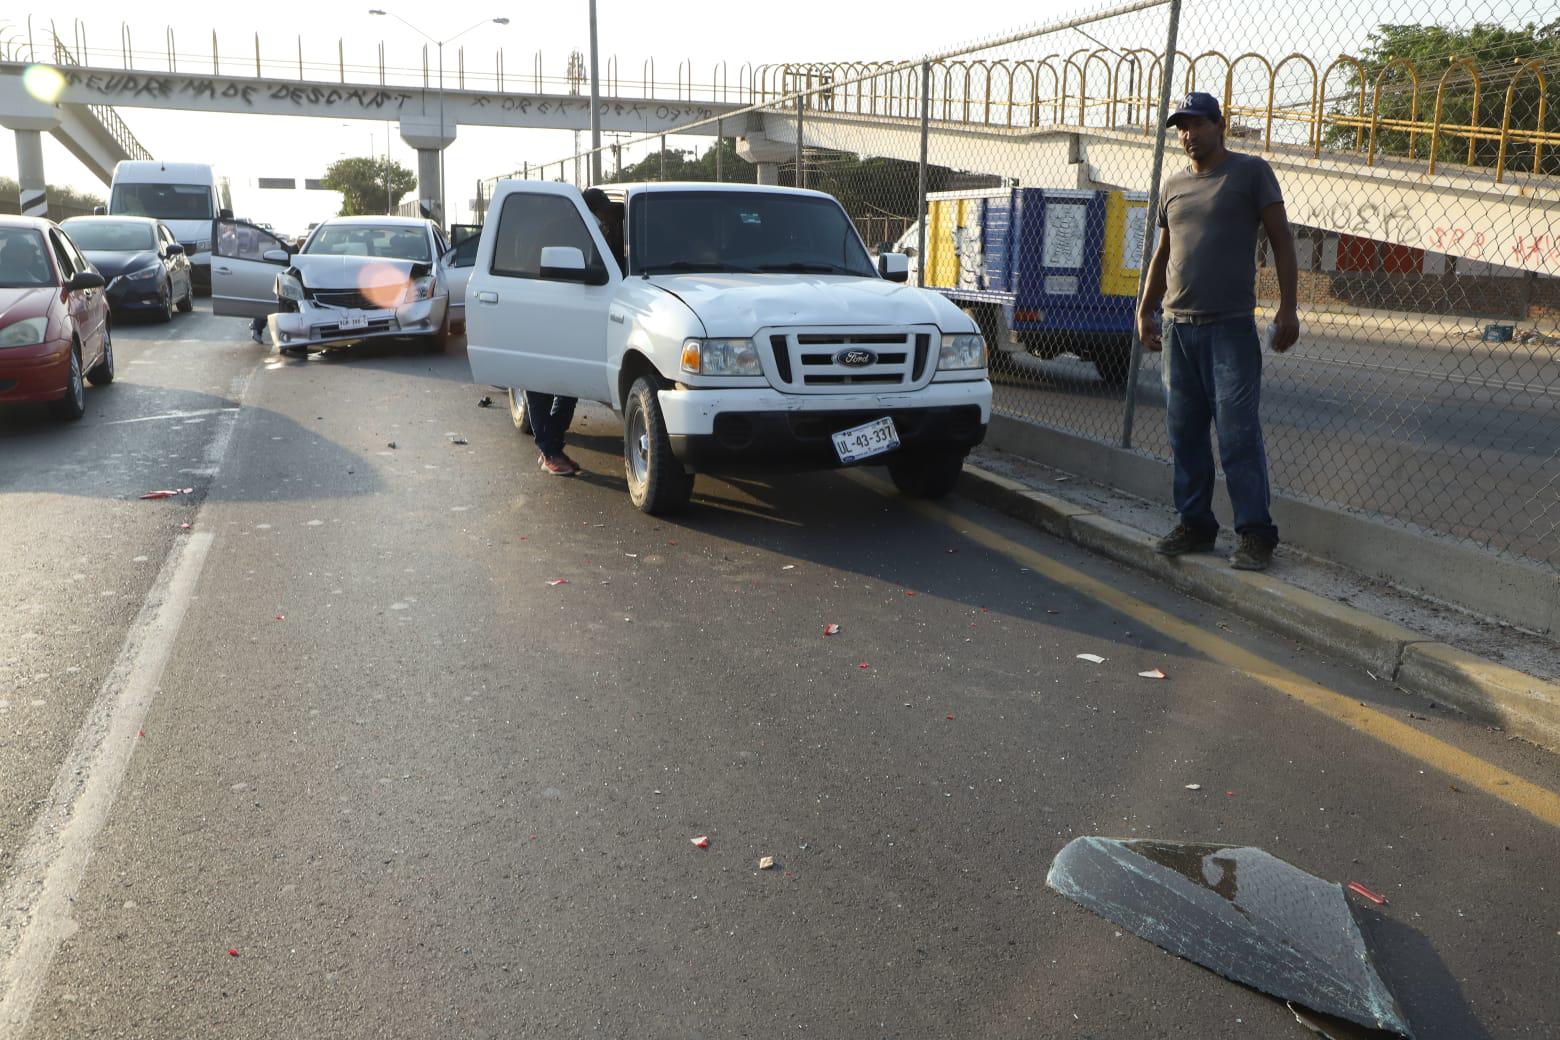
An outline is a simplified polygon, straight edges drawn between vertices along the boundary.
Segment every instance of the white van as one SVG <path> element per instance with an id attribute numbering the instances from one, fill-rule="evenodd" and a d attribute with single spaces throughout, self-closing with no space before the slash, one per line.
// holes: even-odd
<path id="1" fill-rule="evenodd" d="M 108 215 L 139 216 L 155 218 L 168 226 L 184 249 L 192 264 L 192 280 L 197 293 L 209 296 L 211 284 L 211 229 L 213 220 L 231 218 L 231 200 L 226 179 L 218 179 L 211 164 L 167 162 L 152 160 L 126 160 L 116 164 L 112 180 Z"/>

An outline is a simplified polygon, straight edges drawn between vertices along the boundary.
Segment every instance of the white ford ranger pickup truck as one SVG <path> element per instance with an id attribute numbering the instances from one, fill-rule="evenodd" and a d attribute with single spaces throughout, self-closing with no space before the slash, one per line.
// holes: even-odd
<path id="1" fill-rule="evenodd" d="M 689 501 L 694 473 L 883 464 L 902 493 L 935 498 L 952 491 L 968 451 L 983 440 L 993 397 L 986 370 L 986 347 L 972 319 L 940 294 L 905 285 L 908 260 L 900 253 L 872 258 L 837 200 L 820 192 L 763 186 L 696 183 L 603 186 L 623 223 L 597 221 L 573 185 L 503 180 L 493 196 L 467 289 L 468 356 L 475 382 L 509 388 L 513 402 L 524 401 L 520 388 L 606 403 L 623 417 L 626 482 L 634 505 L 651 514 L 679 509 Z M 623 264 L 616 259 L 608 240 L 623 243 Z"/>

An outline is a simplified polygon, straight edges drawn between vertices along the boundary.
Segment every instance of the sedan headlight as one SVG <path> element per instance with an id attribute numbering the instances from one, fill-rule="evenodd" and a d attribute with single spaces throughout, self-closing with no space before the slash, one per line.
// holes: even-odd
<path id="1" fill-rule="evenodd" d="M 276 293 L 281 298 L 295 301 L 301 303 L 304 299 L 304 291 L 301 281 L 293 275 L 284 273 L 278 276 L 276 287 Z"/>
<path id="2" fill-rule="evenodd" d="M 128 281 L 146 281 L 156 279 L 160 274 L 162 270 L 161 265 L 153 265 L 125 273 L 122 277 Z"/>
<path id="3" fill-rule="evenodd" d="M 0 348 L 30 346 L 42 343 L 47 332 L 48 318 L 40 316 L 14 322 L 0 330 Z"/>
<path id="4" fill-rule="evenodd" d="M 986 345 L 982 336 L 977 334 L 944 334 L 941 341 L 938 363 L 938 370 L 961 370 L 984 369 L 987 365 Z"/>
<path id="5" fill-rule="evenodd" d="M 759 356 L 752 339 L 686 339 L 683 345 L 681 361 L 681 367 L 684 372 L 706 375 L 727 376 L 761 376 L 762 372 Z"/>
<path id="6" fill-rule="evenodd" d="M 402 303 L 412 303 L 427 300 L 433 295 L 436 282 L 435 276 L 430 275 L 412 279 L 408 286 Z"/>

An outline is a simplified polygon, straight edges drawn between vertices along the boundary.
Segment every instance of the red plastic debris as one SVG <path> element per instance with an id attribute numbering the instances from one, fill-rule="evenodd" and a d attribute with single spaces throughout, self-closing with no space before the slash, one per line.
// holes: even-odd
<path id="1" fill-rule="evenodd" d="M 1358 882 L 1348 882 L 1347 889 L 1363 897 L 1376 905 L 1380 906 L 1387 905 L 1388 899 L 1373 892 Z"/>
<path id="2" fill-rule="evenodd" d="M 190 523 L 187 522 L 179 524 L 179 528 L 182 530 L 189 530 L 193 527 Z"/>
<path id="3" fill-rule="evenodd" d="M 909 597 L 913 597 L 916 596 L 916 591 L 906 590 L 904 594 Z"/>
<path id="4" fill-rule="evenodd" d="M 181 489 L 166 489 L 149 492 L 139 497 L 143 500 L 160 499 L 184 495 L 193 494 L 193 488 L 183 488 Z"/>
<path id="5" fill-rule="evenodd" d="M 831 636 L 839 633 L 840 629 L 839 625 L 835 623 L 829 623 L 824 626 L 823 633 L 824 636 Z"/>
<path id="6" fill-rule="evenodd" d="M 227 951 L 228 955 L 232 957 L 238 957 L 240 952 L 235 948 L 229 948 Z"/>
<path id="7" fill-rule="evenodd" d="M 952 714 L 948 714 L 945 719 L 952 722 L 956 717 Z"/>
<path id="8" fill-rule="evenodd" d="M 285 615 L 279 614 L 275 616 L 275 620 L 281 621 L 285 621 Z"/>
<path id="9" fill-rule="evenodd" d="M 1227 791 L 1226 794 L 1227 797 L 1234 797 L 1236 792 L 1232 791 Z"/>
<path id="10" fill-rule="evenodd" d="M 690 839 L 690 842 L 696 847 L 702 849 L 708 849 L 710 842 L 708 835 L 701 835 Z"/>
<path id="11" fill-rule="evenodd" d="M 859 669 L 865 670 L 870 668 L 870 664 L 866 662 L 863 662 L 858 665 Z"/>
<path id="12" fill-rule="evenodd" d="M 554 587 L 569 584 L 569 580 L 560 578 L 547 581 L 547 586 Z"/>
<path id="13" fill-rule="evenodd" d="M 138 730 L 138 737 L 143 737 L 143 739 L 145 735 L 144 730 Z"/>

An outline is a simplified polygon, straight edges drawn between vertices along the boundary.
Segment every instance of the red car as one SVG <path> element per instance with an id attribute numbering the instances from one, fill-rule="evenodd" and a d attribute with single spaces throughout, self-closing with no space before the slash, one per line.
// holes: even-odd
<path id="1" fill-rule="evenodd" d="M 114 371 L 108 304 L 104 291 L 105 279 L 82 255 L 59 226 L 45 219 L 0 215 L 0 404 L 48 401 L 58 417 L 69 420 L 79 419 L 85 411 L 84 380 L 100 386 L 112 382 Z"/>

